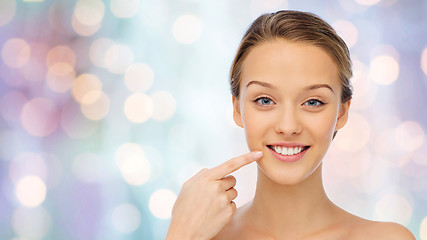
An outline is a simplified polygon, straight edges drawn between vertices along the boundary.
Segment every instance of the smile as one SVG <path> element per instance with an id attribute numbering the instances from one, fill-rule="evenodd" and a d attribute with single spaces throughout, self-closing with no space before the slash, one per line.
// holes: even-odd
<path id="1" fill-rule="evenodd" d="M 299 145 L 295 144 L 287 144 L 289 146 L 283 146 L 286 144 L 281 144 L 281 145 L 276 144 L 274 145 L 267 145 L 267 146 L 270 150 L 275 158 L 283 162 L 292 162 L 297 161 L 302 158 L 305 154 L 306 150 L 310 148 L 310 146 Z"/>
<path id="2" fill-rule="evenodd" d="M 287 148 L 287 147 L 278 146 L 268 145 L 269 148 L 282 155 L 289 156 L 298 154 L 305 150 L 309 148 L 309 146 L 305 146 L 291 147 Z"/>

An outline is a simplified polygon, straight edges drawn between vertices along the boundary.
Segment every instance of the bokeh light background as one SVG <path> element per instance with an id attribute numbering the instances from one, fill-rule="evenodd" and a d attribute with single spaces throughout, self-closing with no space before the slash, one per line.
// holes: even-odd
<path id="1" fill-rule="evenodd" d="M 261 13 L 283 9 L 295 9 L 317 13 L 334 26 L 349 45 L 354 63 L 354 95 L 349 123 L 338 135 L 325 159 L 324 174 L 326 189 L 331 199 L 346 210 L 369 219 L 399 222 L 407 227 L 420 239 L 427 240 L 427 1 L 418 0 L 342 0 L 336 1 L 268 0 L 205 1 L 189 0 L 44 0 L 0 0 L 0 239 L 163 239 L 167 230 L 171 208 L 183 182 L 203 167 L 212 167 L 230 158 L 247 152 L 243 131 L 234 125 L 232 118 L 231 98 L 227 81 L 228 71 L 240 39 L 250 23 Z M 236 172 L 239 206 L 248 201 L 254 193 L 257 167 L 253 164 Z"/>

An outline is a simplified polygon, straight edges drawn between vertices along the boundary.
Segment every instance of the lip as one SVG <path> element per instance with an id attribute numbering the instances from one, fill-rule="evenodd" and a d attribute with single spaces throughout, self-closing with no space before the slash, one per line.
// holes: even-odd
<path id="1" fill-rule="evenodd" d="M 298 143 L 275 143 L 267 145 L 267 147 L 274 157 L 278 160 L 284 162 L 295 162 L 301 159 L 305 154 L 310 147 L 310 146 Z M 280 154 L 276 152 L 268 146 L 278 146 L 290 148 L 293 147 L 308 147 L 305 149 L 297 154 L 288 156 Z"/>

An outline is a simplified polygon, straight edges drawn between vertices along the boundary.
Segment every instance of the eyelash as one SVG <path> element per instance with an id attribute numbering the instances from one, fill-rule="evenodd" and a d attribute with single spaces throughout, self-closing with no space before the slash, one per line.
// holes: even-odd
<path id="1" fill-rule="evenodd" d="M 312 99 L 310 99 L 303 103 L 303 105 L 305 105 L 309 102 L 311 101 L 315 101 L 319 104 L 315 106 L 310 106 L 312 107 L 316 107 L 314 108 L 319 107 L 325 105 L 326 103 L 318 99 L 314 98 Z M 256 103 L 257 103 L 262 106 L 272 105 L 270 104 L 263 104 L 259 102 L 259 101 L 263 99 L 267 99 L 273 103 L 274 103 L 274 101 L 268 97 L 264 96 L 262 96 L 257 98 L 256 99 L 252 101 Z"/>

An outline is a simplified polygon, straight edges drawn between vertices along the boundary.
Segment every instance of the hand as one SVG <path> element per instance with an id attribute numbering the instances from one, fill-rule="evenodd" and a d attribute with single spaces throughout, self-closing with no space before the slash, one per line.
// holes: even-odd
<path id="1" fill-rule="evenodd" d="M 244 166 L 253 162 L 262 157 L 262 151 L 250 153 L 231 159 L 216 167 L 209 169 L 203 169 L 194 176 L 185 182 L 177 199 L 173 208 L 171 221 L 166 239 L 168 240 L 177 239 L 196 239 L 200 240 L 213 238 L 231 219 L 235 212 L 236 206 L 233 201 L 237 196 L 237 191 L 233 188 L 236 184 L 236 179 L 229 174 L 239 169 Z"/>

